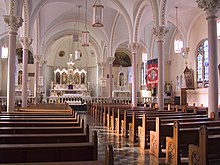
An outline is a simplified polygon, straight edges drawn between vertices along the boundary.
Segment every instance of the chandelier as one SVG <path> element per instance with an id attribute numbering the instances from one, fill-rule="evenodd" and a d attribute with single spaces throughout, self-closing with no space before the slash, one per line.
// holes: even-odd
<path id="1" fill-rule="evenodd" d="M 179 33 L 178 22 L 178 15 L 177 11 L 178 7 L 176 7 L 176 38 L 174 42 L 174 52 L 178 54 L 182 52 L 181 51 L 183 47 L 183 42 L 180 37 Z"/>
<path id="2" fill-rule="evenodd" d="M 78 37 L 77 45 L 77 49 L 75 51 L 75 60 L 79 60 L 80 58 L 81 51 L 79 49 L 79 39 Z M 76 6 L 78 7 L 78 15 L 77 19 L 78 17 L 77 22 L 77 26 L 78 36 L 79 38 L 79 25 L 80 11 L 80 7 L 83 7 L 80 5 Z"/>
<path id="3" fill-rule="evenodd" d="M 85 29 L 82 33 L 82 46 L 84 47 L 88 47 L 89 45 L 89 35 L 90 35 L 88 30 L 87 29 L 87 0 L 86 0 L 86 4 L 85 15 Z"/>
<path id="4" fill-rule="evenodd" d="M 100 0 L 96 0 L 93 6 L 93 15 L 92 26 L 95 27 L 101 27 L 105 26 L 103 24 L 103 11 L 104 7 L 105 6 L 101 5 Z"/>

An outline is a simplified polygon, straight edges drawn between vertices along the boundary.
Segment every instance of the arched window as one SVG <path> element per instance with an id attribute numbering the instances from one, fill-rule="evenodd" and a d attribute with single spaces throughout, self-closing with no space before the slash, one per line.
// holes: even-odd
<path id="1" fill-rule="evenodd" d="M 208 69 L 209 64 L 208 57 L 208 40 L 206 40 L 208 39 L 204 40 L 200 43 L 198 47 L 196 56 L 197 58 L 197 87 L 200 88 L 204 88 L 208 87 L 209 78 L 208 74 L 209 76 Z"/>

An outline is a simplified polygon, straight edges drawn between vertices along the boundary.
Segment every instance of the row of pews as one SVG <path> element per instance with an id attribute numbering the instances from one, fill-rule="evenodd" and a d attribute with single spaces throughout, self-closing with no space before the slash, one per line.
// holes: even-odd
<path id="1" fill-rule="evenodd" d="M 20 108 L 18 110 L 8 113 L 2 111 L 0 114 L 0 164 L 32 165 L 36 164 L 41 165 L 47 164 L 48 165 L 56 164 L 69 165 L 90 165 L 94 164 L 101 165 L 105 164 L 108 165 L 114 165 L 114 159 L 113 148 L 110 144 L 106 146 L 105 161 L 98 160 L 98 141 L 97 132 L 94 130 L 90 136 L 89 126 L 84 124 L 84 120 L 66 104 L 54 104 L 46 104 L 32 105 L 27 108 Z M 92 136 L 91 140 L 90 142 L 90 137 Z"/>
<path id="2" fill-rule="evenodd" d="M 109 128 L 125 138 L 128 138 L 130 143 L 138 143 L 142 149 L 149 149 L 150 154 L 157 158 L 164 158 L 167 164 L 182 164 L 187 163 L 191 165 L 199 164 L 200 165 L 216 164 L 220 163 L 220 150 L 217 149 L 220 144 L 220 121 L 213 118 L 209 118 L 207 114 L 207 108 L 204 107 L 168 105 L 166 110 L 156 110 L 155 108 L 147 107 L 131 107 L 131 105 L 110 103 L 95 103 L 88 106 L 88 111 L 91 115 Z M 215 116 L 215 113 L 210 116 Z"/>

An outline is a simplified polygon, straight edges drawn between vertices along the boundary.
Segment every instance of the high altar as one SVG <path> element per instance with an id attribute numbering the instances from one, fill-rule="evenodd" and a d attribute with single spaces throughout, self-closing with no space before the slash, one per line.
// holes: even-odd
<path id="1" fill-rule="evenodd" d="M 68 96 L 74 97 L 89 96 L 90 94 L 87 84 L 87 71 L 84 69 L 82 69 L 74 68 L 74 60 L 72 54 L 70 54 L 70 58 L 68 62 L 67 61 L 68 68 L 55 68 L 54 73 L 54 81 L 51 82 L 50 96 L 54 97 L 61 96 L 66 97 L 70 97 Z"/>

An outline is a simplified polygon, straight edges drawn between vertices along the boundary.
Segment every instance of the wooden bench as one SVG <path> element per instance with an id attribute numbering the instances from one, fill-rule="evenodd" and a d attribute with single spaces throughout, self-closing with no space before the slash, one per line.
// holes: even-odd
<path id="1" fill-rule="evenodd" d="M 80 126 L 80 121 L 72 121 L 74 122 L 70 121 L 46 121 L 48 120 L 42 121 L 30 121 L 32 122 L 27 121 L 23 120 L 25 121 L 1 121 L 0 119 L 0 126 L 3 127 L 65 127 L 70 126 L 68 127 Z"/>
<path id="2" fill-rule="evenodd" d="M 86 124 L 85 133 L 69 133 L 47 134 L 49 133 L 41 134 L 0 134 L 0 144 L 28 144 L 35 143 L 33 144 L 40 143 L 74 143 L 85 142 L 89 142 L 89 126 L 87 125 Z"/>
<path id="3" fill-rule="evenodd" d="M 127 136 L 128 138 L 129 123 L 133 122 L 132 121 L 134 111 L 136 113 L 134 114 L 138 117 L 147 112 L 148 110 L 148 108 L 131 108 L 133 109 L 124 110 L 124 116 L 122 121 L 121 119 L 121 132 L 122 136 L 126 138 Z M 152 112 L 150 109 L 149 112 Z"/>
<path id="4" fill-rule="evenodd" d="M 112 119 L 115 118 L 115 111 L 117 112 L 117 109 L 121 109 L 123 110 L 131 108 L 131 105 L 127 104 L 120 104 L 110 103 L 112 104 L 107 103 L 109 104 L 104 104 L 103 107 L 103 113 L 102 120 L 104 125 L 108 125 L 107 126 L 109 129 L 111 125 L 111 116 L 113 115 Z M 112 113 L 113 111 L 114 113 Z"/>
<path id="5" fill-rule="evenodd" d="M 172 119 L 170 120 L 171 123 L 174 119 L 181 118 L 207 118 L 207 115 L 198 115 L 193 113 L 189 113 L 175 112 L 176 113 L 164 114 L 166 113 L 154 114 L 143 114 L 142 121 L 142 125 L 140 126 L 138 126 L 138 138 L 139 146 L 143 149 L 145 149 L 149 147 L 148 143 L 150 142 L 150 131 L 156 129 L 156 117 L 160 117 L 162 119 L 167 119 L 167 122 L 169 122 L 168 118 L 169 119 Z M 203 120 L 201 119 L 196 119 L 199 120 Z M 207 119 L 206 119 L 204 120 L 209 120 Z M 149 116 L 150 115 L 152 116 Z"/>
<path id="6" fill-rule="evenodd" d="M 142 108 L 138 109 L 131 109 L 124 111 L 124 117 L 122 121 L 121 119 L 121 130 L 122 134 L 124 137 L 128 137 L 128 131 L 130 136 L 131 133 L 133 138 L 136 134 L 137 129 L 138 131 L 138 126 L 141 125 L 142 125 L 142 118 L 143 114 L 154 115 L 154 114 L 158 115 L 163 114 L 172 114 L 176 112 L 166 111 L 153 110 L 152 108 L 151 108 Z M 134 115 L 135 112 L 135 117 L 133 117 Z"/>
<path id="7" fill-rule="evenodd" d="M 5 117 L 1 118 L 0 116 L 0 121 L 18 121 L 16 122 L 20 121 L 23 122 L 21 121 L 32 122 L 41 122 L 45 121 L 58 122 L 64 121 L 69 122 L 75 122 L 80 121 L 80 117 L 79 114 L 76 118 L 74 117 L 66 117 L 68 118 L 64 117 L 65 118 L 61 117 L 38 117 L 34 116 L 24 117 Z"/>
<path id="8" fill-rule="evenodd" d="M 6 112 L 2 112 L 0 115 L 11 115 L 9 116 L 18 115 L 16 116 L 21 115 L 45 115 L 60 116 L 71 116 L 73 115 L 73 111 L 70 111 L 68 110 L 64 112 L 65 111 L 52 110 L 46 111 L 34 110 L 32 111 L 16 111 Z"/>
<path id="9" fill-rule="evenodd" d="M 189 127 L 185 128 L 186 126 L 180 124 L 179 121 L 175 121 L 173 127 L 173 137 L 166 137 L 166 162 L 172 164 L 182 164 L 181 157 L 188 157 L 188 146 L 189 144 L 200 145 L 198 144 L 199 140 L 199 132 L 200 126 L 203 124 L 200 125 L 192 123 Z M 208 130 L 209 130 L 209 134 L 213 134 L 220 133 L 220 125 L 216 124 L 219 126 L 215 126 L 215 124 L 210 124 L 206 124 L 209 125 Z"/>
<path id="10" fill-rule="evenodd" d="M 193 113 L 191 112 L 198 114 L 208 114 L 208 107 L 203 107 L 203 104 L 202 106 L 198 106 L 192 105 L 193 106 L 183 105 L 182 107 L 182 111 L 188 113 Z"/>
<path id="11" fill-rule="evenodd" d="M 150 133 L 150 153 L 158 157 L 162 157 L 163 156 L 162 152 L 162 148 L 161 147 L 163 143 L 163 146 L 166 146 L 166 136 L 173 136 L 173 130 L 172 132 L 173 126 L 173 124 L 175 120 L 178 120 L 182 126 L 182 127 L 186 128 L 187 127 L 194 127 L 199 126 L 203 124 L 211 125 L 219 125 L 220 123 L 220 122 L 213 121 L 213 119 L 207 118 L 186 118 L 174 119 L 176 118 L 170 119 L 162 120 L 159 118 L 157 118 L 156 123 L 156 129 L 155 131 L 151 130 Z"/>
<path id="12" fill-rule="evenodd" d="M 220 145 L 220 134 L 212 135 L 209 134 L 209 128 L 208 130 L 206 126 L 201 126 L 201 127 L 199 131 L 199 146 L 191 144 L 189 146 L 189 165 L 199 164 L 200 165 L 219 164 L 220 162 L 220 149 L 219 151 Z"/>
<path id="13" fill-rule="evenodd" d="M 97 150 L 98 145 L 97 140 L 97 132 L 93 132 L 93 139 L 91 143 L 90 142 L 80 143 L 61 143 L 39 144 L 1 144 L 0 147 L 0 163 L 18 163 L 39 162 L 49 162 L 82 161 L 90 161 L 97 160 L 98 152 L 98 148 Z"/>
<path id="14" fill-rule="evenodd" d="M 82 161 L 66 162 L 45 162 L 29 163 L 10 163 L 10 165 L 114 165 L 114 153 L 112 145 L 107 145 L 105 151 L 105 160 L 89 161 Z"/>
<path id="15" fill-rule="evenodd" d="M 69 127 L 70 126 L 64 127 L 66 126 L 60 127 L 56 127 L 58 126 L 52 127 L 0 127 L 0 133 L 3 134 L 34 134 L 49 133 L 53 134 L 62 133 L 83 133 L 84 131 L 84 122 L 82 119 L 79 126 Z"/>
<path id="16" fill-rule="evenodd" d="M 123 111 L 131 108 L 131 106 L 129 105 L 118 105 L 120 106 L 116 105 L 110 105 L 112 106 L 108 106 L 108 116 L 107 125 L 111 130 L 115 130 L 116 124 L 116 119 L 118 116 L 118 111 L 125 112 Z"/>

